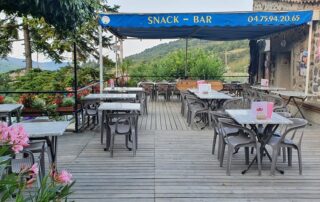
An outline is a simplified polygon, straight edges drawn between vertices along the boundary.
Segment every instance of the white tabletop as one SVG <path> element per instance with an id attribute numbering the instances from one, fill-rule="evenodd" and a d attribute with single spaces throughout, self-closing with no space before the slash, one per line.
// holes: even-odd
<path id="1" fill-rule="evenodd" d="M 109 87 L 107 87 L 103 90 L 109 92 L 143 92 L 143 88 L 141 87 L 117 87 L 113 88 Z"/>
<path id="2" fill-rule="evenodd" d="M 192 93 L 198 93 L 198 88 L 189 88 L 188 91 Z M 208 92 L 208 94 L 211 93 L 215 93 L 219 92 L 214 90 L 212 88 L 210 92 Z"/>
<path id="3" fill-rule="evenodd" d="M 240 124 L 292 124 L 292 121 L 276 113 L 272 113 L 272 117 L 270 119 L 262 120 L 256 119 L 256 118 L 251 111 L 252 110 L 226 110 L 227 113 L 236 121 Z"/>
<path id="4" fill-rule="evenodd" d="M 232 97 L 226 94 L 218 92 L 210 92 L 206 94 L 202 93 L 194 93 L 199 99 L 212 100 L 222 100 L 233 99 Z"/>
<path id="5" fill-rule="evenodd" d="M 114 102 L 112 103 L 103 103 L 99 106 L 98 110 L 101 111 L 113 110 L 122 111 L 140 111 L 140 104 L 138 103 L 126 103 Z"/>
<path id="6" fill-rule="evenodd" d="M 291 97 L 297 97 L 302 98 L 311 97 L 315 97 L 318 95 L 309 94 L 303 93 L 305 92 L 295 91 L 272 91 L 272 93 L 277 94 L 284 96 Z"/>
<path id="7" fill-rule="evenodd" d="M 56 136 L 62 136 L 70 123 L 71 122 L 65 121 L 53 121 L 51 122 L 24 122 L 13 124 L 16 125 L 22 125 L 25 129 L 26 133 L 30 136 L 28 137 L 37 137 Z"/>
<path id="8" fill-rule="evenodd" d="M 0 104 L 0 113 L 8 113 L 18 109 L 24 106 L 21 104 Z"/>
<path id="9" fill-rule="evenodd" d="M 120 99 L 134 99 L 136 98 L 136 94 L 90 94 L 86 96 L 82 99 L 85 100 L 92 100 L 101 99 L 105 100 Z"/>
<path id="10" fill-rule="evenodd" d="M 286 88 L 273 86 L 267 86 L 269 87 L 263 86 L 251 86 L 251 88 L 264 91 L 279 91 L 286 90 Z"/>

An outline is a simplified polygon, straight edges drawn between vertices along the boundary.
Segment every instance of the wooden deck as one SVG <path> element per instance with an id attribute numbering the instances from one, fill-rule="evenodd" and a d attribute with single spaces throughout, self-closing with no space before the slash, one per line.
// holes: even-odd
<path id="1" fill-rule="evenodd" d="M 243 151 L 234 155 L 231 176 L 226 176 L 224 167 L 220 168 L 215 154 L 211 156 L 212 138 L 213 132 L 209 130 L 202 131 L 197 129 L 191 131 L 186 124 L 186 119 L 180 115 L 180 105 L 178 101 L 166 102 L 149 102 L 149 115 L 141 117 L 139 125 L 140 132 L 139 137 L 139 148 L 136 157 L 132 157 L 132 152 L 123 149 L 121 137 L 117 139 L 118 144 L 113 158 L 109 158 L 109 152 L 102 151 L 104 146 L 100 144 L 100 134 L 98 129 L 77 134 L 73 133 L 68 133 L 59 139 L 58 165 L 59 169 L 65 168 L 71 171 L 76 181 L 72 198 L 76 201 L 173 201 L 179 202 L 184 201 L 309 201 L 320 201 L 320 146 L 319 126 L 315 125 L 306 129 L 303 144 L 303 176 L 298 175 L 297 155 L 293 152 L 293 165 L 290 169 L 285 163 L 278 166 L 285 169 L 285 175 L 278 174 L 274 176 L 269 176 L 270 163 L 265 159 L 262 176 L 259 176 L 255 165 L 247 174 L 242 175 L 241 171 L 245 168 Z"/>

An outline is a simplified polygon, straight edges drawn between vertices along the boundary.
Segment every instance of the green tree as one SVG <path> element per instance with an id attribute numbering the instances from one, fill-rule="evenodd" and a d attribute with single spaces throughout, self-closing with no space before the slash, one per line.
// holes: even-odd
<path id="1" fill-rule="evenodd" d="M 190 75 L 199 79 L 220 79 L 223 75 L 225 72 L 224 65 L 221 60 L 217 57 L 213 55 L 209 55 L 205 52 L 199 49 L 198 50 L 194 50 L 193 53 L 191 60 L 190 69 Z"/>
<path id="2" fill-rule="evenodd" d="M 20 26 L 23 28 L 25 49 L 26 67 L 29 71 L 32 67 L 32 63 L 31 54 L 36 51 L 41 52 L 56 62 L 61 62 L 63 53 L 73 51 L 73 42 L 76 41 L 77 45 L 78 60 L 85 61 L 90 55 L 98 59 L 97 42 L 98 44 L 97 16 L 97 12 L 117 12 L 118 6 L 109 7 L 107 4 L 97 0 L 85 0 L 81 1 L 73 0 L 69 1 L 55 0 L 48 2 L 50 0 L 36 1 L 15 1 L 10 4 L 8 0 L 4 0 L 0 2 L 0 12 L 3 11 L 7 14 L 6 16 L 14 19 L 14 25 L 7 23 L 2 26 L 13 32 Z M 110 44 L 110 37 L 103 35 L 103 47 L 108 47 Z M 12 41 L 6 40 L 6 44 L 1 42 L 1 38 L 5 38 L 0 36 L 0 43 L 8 47 L 12 46 Z M 22 24 L 17 24 L 16 16 L 22 16 Z M 9 53 L 12 49 L 3 50 L 3 56 Z M 48 16 L 47 12 L 52 13 L 52 16 Z M 52 7 L 52 5 L 56 5 L 56 7 Z M 69 16 L 71 18 L 65 18 Z"/>

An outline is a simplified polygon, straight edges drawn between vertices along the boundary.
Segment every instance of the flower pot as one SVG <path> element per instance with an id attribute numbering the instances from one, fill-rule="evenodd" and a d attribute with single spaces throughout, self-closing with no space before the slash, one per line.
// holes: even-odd
<path id="1" fill-rule="evenodd" d="M 73 106 L 68 106 L 64 107 L 60 106 L 58 107 L 57 107 L 56 111 L 59 112 L 73 112 L 74 108 Z"/>
<path id="2" fill-rule="evenodd" d="M 44 112 L 44 111 L 40 109 L 34 108 L 25 107 L 24 109 L 23 107 L 22 114 L 22 115 L 35 116 L 40 116 L 45 113 Z"/>

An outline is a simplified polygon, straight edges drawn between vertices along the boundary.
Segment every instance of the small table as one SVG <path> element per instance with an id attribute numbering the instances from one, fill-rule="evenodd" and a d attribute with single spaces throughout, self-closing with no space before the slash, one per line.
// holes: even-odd
<path id="1" fill-rule="evenodd" d="M 196 97 L 202 100 L 205 100 L 208 104 L 208 108 L 211 109 L 212 109 L 212 104 L 215 99 L 217 102 L 217 108 L 219 108 L 221 104 L 221 100 L 222 101 L 230 99 L 232 99 L 234 98 L 226 94 L 215 91 L 212 91 L 208 93 L 207 94 L 195 92 Z"/>
<path id="2" fill-rule="evenodd" d="M 135 100 L 136 98 L 136 94 L 132 94 L 132 93 L 130 94 L 90 94 L 84 97 L 83 100 L 112 100 Z"/>
<path id="3" fill-rule="evenodd" d="M 58 141 L 57 143 L 58 136 L 62 136 L 70 123 L 71 122 L 65 121 L 51 121 L 49 122 L 24 122 L 18 123 L 18 125 L 22 125 L 31 140 L 34 139 L 34 140 L 45 139 L 51 151 L 52 159 L 53 162 L 56 167 L 57 155 L 57 147 Z M 51 141 L 50 139 L 51 136 Z"/>
<path id="4" fill-rule="evenodd" d="M 140 112 L 140 103 L 122 103 L 115 102 L 111 103 L 103 103 L 99 106 L 98 110 L 102 112 L 101 115 L 101 144 L 103 143 L 104 121 L 105 118 L 107 114 L 107 111 L 116 111 L 125 112 L 127 111 Z M 110 144 L 110 135 L 111 137 L 110 131 L 107 130 L 106 141 L 106 146 L 105 151 L 109 150 Z M 138 137 L 137 126 L 137 124 L 135 127 L 136 137 Z"/>
<path id="5" fill-rule="evenodd" d="M 142 87 L 118 87 L 110 88 L 112 87 L 108 87 L 104 88 L 104 91 L 107 92 L 111 92 L 115 93 L 113 92 L 128 93 L 140 93 L 144 91 Z"/>
<path id="6" fill-rule="evenodd" d="M 257 119 L 253 114 L 251 110 L 226 110 L 227 113 L 237 122 L 242 125 L 250 125 L 252 129 L 256 131 L 258 141 L 261 143 L 260 153 L 262 158 L 264 151 L 270 160 L 272 160 L 271 157 L 265 147 L 275 132 L 279 125 L 285 125 L 292 124 L 292 121 L 276 113 L 273 113 L 271 118 L 270 119 L 262 120 Z M 257 156 L 256 156 L 249 165 L 247 169 L 242 172 L 242 174 L 244 174 L 249 170 L 253 163 L 257 160 Z M 262 126 L 265 125 L 264 130 L 259 130 L 263 128 L 264 127 Z M 285 172 L 279 170 L 277 170 L 283 173 Z"/>
<path id="7" fill-rule="evenodd" d="M 8 125 L 11 125 L 12 123 L 12 116 L 15 112 L 17 116 L 17 122 L 20 122 L 20 111 L 23 107 L 23 105 L 21 104 L 0 104 L 0 117 L 4 115 L 4 116 L 8 117 L 9 121 L 8 119 Z"/>
<path id="8" fill-rule="evenodd" d="M 251 88 L 258 90 L 267 92 L 274 91 L 282 91 L 286 90 L 286 88 L 273 86 L 251 86 Z"/>
<path id="9" fill-rule="evenodd" d="M 301 112 L 301 107 L 305 100 L 309 97 L 315 97 L 318 95 L 309 94 L 303 93 L 305 92 L 293 91 L 272 91 L 272 93 L 277 94 L 281 97 L 290 97 L 285 105 L 286 106 L 290 103 L 291 99 L 296 107 L 297 107 L 298 111 L 295 115 L 296 116 L 298 112 L 299 112 L 304 119 L 306 119 L 302 111 Z M 301 101 L 300 106 L 296 101 L 296 99 L 300 99 L 302 102 Z"/>

